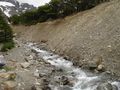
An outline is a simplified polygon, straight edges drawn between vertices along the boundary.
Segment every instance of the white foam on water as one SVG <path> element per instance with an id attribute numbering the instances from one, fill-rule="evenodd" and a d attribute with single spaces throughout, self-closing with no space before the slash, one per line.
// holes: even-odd
<path id="1" fill-rule="evenodd" d="M 120 90 L 120 82 L 115 82 L 117 81 L 113 82 L 110 84 L 117 86 L 118 88 L 118 90 Z"/>
<path id="2" fill-rule="evenodd" d="M 64 58 L 59 56 L 59 55 L 54 54 L 50 52 L 48 52 L 44 50 L 42 50 L 38 48 L 33 44 L 30 43 L 28 46 L 32 49 L 33 49 L 38 53 L 40 54 L 38 55 L 46 61 L 50 63 L 50 64 L 63 69 L 64 70 L 70 75 L 72 72 L 74 75 L 75 76 L 71 76 L 75 79 L 74 86 L 73 85 L 72 90 L 96 90 L 97 87 L 101 80 L 100 76 L 94 76 L 96 75 L 90 76 L 88 76 L 84 71 L 79 68 L 74 67 L 72 62 L 64 59 Z M 111 84 L 118 86 L 120 86 L 120 83 L 116 82 L 111 82 Z M 57 86 L 56 88 L 53 90 L 57 90 Z M 120 87 L 118 87 L 119 89 L 120 90 Z"/>

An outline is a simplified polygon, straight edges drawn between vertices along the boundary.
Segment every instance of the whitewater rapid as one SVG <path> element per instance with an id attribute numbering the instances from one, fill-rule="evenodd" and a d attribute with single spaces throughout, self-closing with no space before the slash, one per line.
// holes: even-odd
<path id="1" fill-rule="evenodd" d="M 103 81 L 105 81 L 105 77 L 104 79 L 102 75 L 99 75 L 99 76 L 92 74 L 93 75 L 89 74 L 91 75 L 88 74 L 84 71 L 79 68 L 75 67 L 71 61 L 70 60 L 66 60 L 62 57 L 60 57 L 60 56 L 48 51 L 43 50 L 38 47 L 37 46 L 37 45 L 33 43 L 31 43 L 27 44 L 28 47 L 36 51 L 41 59 L 42 57 L 43 59 L 44 60 L 52 65 L 54 65 L 54 66 L 62 69 L 66 71 L 66 73 L 68 73 L 75 81 L 73 87 L 70 88 L 73 90 L 96 90 L 97 86 Z M 118 88 L 118 90 L 120 90 L 120 83 L 115 81 L 109 80 L 108 81 L 108 82 L 112 84 L 112 85 L 116 85 Z M 54 90 L 58 90 L 56 86 L 54 89 Z M 107 80 L 107 79 L 106 77 L 106 82 Z"/>

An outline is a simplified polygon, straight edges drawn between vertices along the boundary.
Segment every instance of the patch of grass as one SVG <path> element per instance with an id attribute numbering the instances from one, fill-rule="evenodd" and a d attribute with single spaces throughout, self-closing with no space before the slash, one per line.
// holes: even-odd
<path id="1" fill-rule="evenodd" d="M 1 49 L 2 52 L 5 52 L 11 49 L 15 46 L 13 41 L 11 41 L 3 43 L 3 45 Z"/>
<path id="2" fill-rule="evenodd" d="M 11 71 L 15 69 L 15 68 L 8 66 L 2 66 L 4 67 L 0 67 L 0 69 L 3 69 L 7 71 Z"/>
<path id="3" fill-rule="evenodd" d="M 14 68 L 9 66 L 4 66 L 3 69 L 7 71 L 15 70 L 14 69 Z"/>

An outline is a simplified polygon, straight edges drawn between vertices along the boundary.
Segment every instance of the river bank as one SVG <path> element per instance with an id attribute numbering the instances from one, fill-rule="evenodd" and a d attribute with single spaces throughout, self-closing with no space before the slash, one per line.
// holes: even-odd
<path id="1" fill-rule="evenodd" d="M 39 44 L 33 42 L 29 42 L 18 40 L 20 39 L 15 39 L 16 45 L 16 47 L 6 53 L 3 53 L 6 61 L 6 66 L 8 66 L 12 68 L 7 71 L 6 69 L 1 70 L 0 76 L 0 80 L 2 81 L 0 85 L 2 85 L 0 89 L 3 90 L 8 90 L 3 88 L 8 88 L 11 90 L 103 90 L 103 88 L 107 88 L 107 90 L 119 90 L 119 78 L 111 75 L 112 74 L 108 72 L 92 73 L 89 71 L 83 70 L 79 67 L 74 65 L 70 60 L 67 60 L 67 58 L 65 58 L 56 54 L 49 50 L 45 49 L 45 47 L 44 45 L 39 43 Z M 11 77 L 7 77 L 6 79 L 6 75 Z M 12 76 L 12 81 L 11 79 Z"/>

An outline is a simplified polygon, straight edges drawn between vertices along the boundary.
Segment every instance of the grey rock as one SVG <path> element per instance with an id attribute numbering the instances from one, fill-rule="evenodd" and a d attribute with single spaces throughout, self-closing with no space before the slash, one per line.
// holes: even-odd
<path id="1" fill-rule="evenodd" d="M 43 78 L 41 82 L 42 87 L 40 88 L 43 90 L 51 90 L 51 88 L 49 86 L 49 81 L 45 78 Z"/>
<path id="2" fill-rule="evenodd" d="M 90 70 L 93 70 L 97 68 L 98 67 L 96 63 L 92 62 L 90 62 L 89 65 L 88 65 Z"/>
<path id="3" fill-rule="evenodd" d="M 67 87 L 63 87 L 62 90 L 73 90 L 71 88 L 66 86 Z"/>
<path id="4" fill-rule="evenodd" d="M 64 85 L 68 85 L 69 83 L 69 79 L 67 77 L 63 76 L 62 75 L 61 80 L 63 84 Z"/>
<path id="5" fill-rule="evenodd" d="M 21 64 L 22 68 L 28 68 L 30 65 L 30 63 L 26 62 L 22 63 Z"/>
<path id="6" fill-rule="evenodd" d="M 31 90 L 37 90 L 37 88 L 33 85 L 31 88 Z"/>
<path id="7" fill-rule="evenodd" d="M 40 73 L 39 75 L 39 70 L 36 69 L 34 73 L 35 78 L 36 77 L 39 77 Z"/>
<path id="8" fill-rule="evenodd" d="M 98 64 L 97 70 L 100 71 L 104 71 L 105 68 L 104 65 L 100 64 L 99 66 Z"/>
<path id="9" fill-rule="evenodd" d="M 68 86 L 62 86 L 64 87 L 59 87 L 58 90 L 73 90 Z"/>
<path id="10" fill-rule="evenodd" d="M 64 59 L 69 60 L 70 58 L 68 56 L 64 56 Z"/>
<path id="11" fill-rule="evenodd" d="M 45 86 L 49 85 L 49 81 L 45 78 L 43 78 L 41 83 L 42 83 L 43 86 Z"/>
<path id="12" fill-rule="evenodd" d="M 116 85 L 112 85 L 113 89 L 114 90 L 118 90 L 118 87 Z"/>
<path id="13" fill-rule="evenodd" d="M 111 84 L 109 83 L 103 83 L 99 85 L 96 90 L 113 90 L 113 88 Z"/>
<path id="14" fill-rule="evenodd" d="M 50 90 L 52 89 L 48 86 L 44 86 L 43 88 L 42 86 L 42 90 Z"/>

